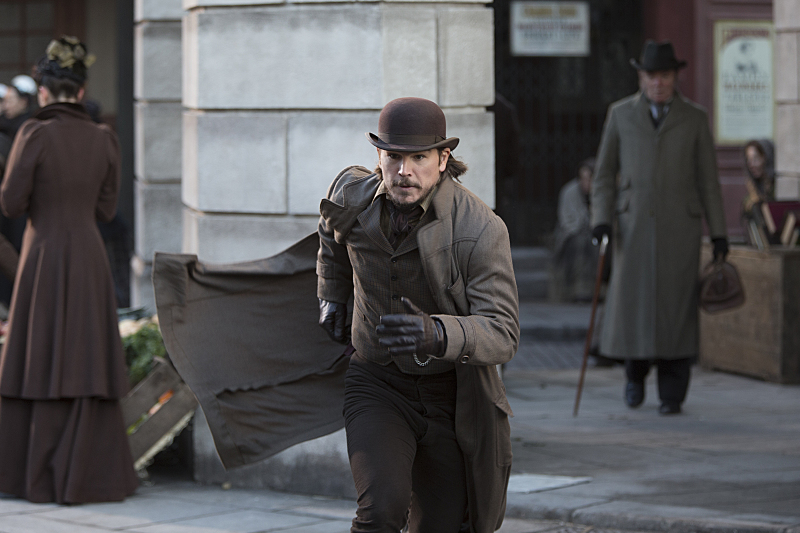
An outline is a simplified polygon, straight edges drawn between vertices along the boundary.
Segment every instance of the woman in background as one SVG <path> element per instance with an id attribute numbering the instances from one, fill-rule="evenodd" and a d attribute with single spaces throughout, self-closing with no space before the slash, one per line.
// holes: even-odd
<path id="1" fill-rule="evenodd" d="M 115 214 L 119 187 L 119 149 L 116 136 L 108 127 L 94 124 L 80 102 L 91 58 L 77 39 L 65 37 L 51 42 L 37 67 L 38 97 L 42 109 L 21 127 L 9 156 L 8 165 L 0 192 L 0 206 L 8 217 L 29 213 L 10 311 L 9 331 L 0 359 L 0 490 L 36 502 L 76 503 L 121 500 L 134 492 L 137 483 L 119 401 L 129 389 L 118 327 L 114 290 L 107 257 L 95 220 L 110 221 Z"/>

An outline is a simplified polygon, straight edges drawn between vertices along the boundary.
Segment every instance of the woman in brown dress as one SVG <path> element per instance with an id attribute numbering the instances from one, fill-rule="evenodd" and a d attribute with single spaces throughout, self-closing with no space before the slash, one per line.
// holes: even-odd
<path id="1" fill-rule="evenodd" d="M 114 290 L 106 252 L 95 221 L 108 221 L 115 215 L 119 186 L 119 148 L 115 134 L 106 126 L 94 124 L 80 103 L 90 59 L 82 42 L 67 37 L 51 42 L 37 69 L 41 110 L 22 126 L 13 145 L 0 192 L 0 206 L 8 217 L 29 213 L 11 305 L 9 331 L 0 359 L 0 491 L 36 502 L 76 503 L 121 500 L 134 492 L 137 482 L 119 402 L 129 388 L 118 328 Z"/>

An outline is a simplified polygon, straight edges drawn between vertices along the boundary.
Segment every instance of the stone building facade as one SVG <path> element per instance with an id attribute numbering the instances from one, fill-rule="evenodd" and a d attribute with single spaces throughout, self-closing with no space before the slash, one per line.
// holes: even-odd
<path id="1" fill-rule="evenodd" d="M 776 117 L 775 140 L 777 174 L 775 191 L 777 199 L 790 200 L 800 199 L 800 151 L 797 146 L 800 139 L 800 53 L 800 0 L 773 0 L 775 31 L 775 85 Z"/>

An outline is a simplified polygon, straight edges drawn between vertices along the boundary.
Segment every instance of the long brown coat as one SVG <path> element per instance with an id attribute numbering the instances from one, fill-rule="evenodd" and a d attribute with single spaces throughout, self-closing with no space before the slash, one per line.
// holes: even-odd
<path id="1" fill-rule="evenodd" d="M 318 325 L 317 278 L 314 267 L 321 240 L 315 233 L 284 252 L 268 259 L 233 265 L 206 265 L 189 255 L 156 253 L 153 273 L 155 293 L 161 327 L 170 357 L 201 403 L 222 462 L 228 468 L 267 458 L 291 445 L 334 431 L 343 426 L 342 408 L 347 358 Z M 499 528 L 504 513 L 511 456 L 509 417 L 512 413 L 494 365 L 508 361 L 515 354 L 519 339 L 518 304 L 507 232 L 501 221 L 481 202 L 453 180 L 444 181 L 432 203 L 437 218 L 418 231 L 418 242 L 427 278 L 441 310 L 449 339 L 446 359 L 455 363 L 458 378 L 456 432 L 468 469 L 470 525 L 474 533 L 487 533 Z M 339 238 L 344 237 L 377 188 L 376 176 L 360 166 L 340 175 L 335 184 L 352 184 L 323 202 L 323 210 Z"/>
<path id="2" fill-rule="evenodd" d="M 703 214 L 713 237 L 726 237 L 726 229 L 714 148 L 705 110 L 677 94 L 659 130 L 654 128 L 646 99 L 638 93 L 611 105 L 606 121 L 598 154 L 592 194 L 592 225 L 617 223 L 612 239 L 614 262 L 606 301 L 604 327 L 601 336 L 600 351 L 606 355 L 632 359 L 672 359 L 697 355 L 699 341 L 697 295 L 697 285 Z"/>
<path id="3" fill-rule="evenodd" d="M 500 527 L 505 510 L 507 485 L 512 460 L 508 417 L 512 414 L 503 385 L 494 366 L 509 361 L 517 351 L 519 339 L 518 300 L 507 230 L 503 222 L 481 201 L 461 185 L 446 177 L 441 183 L 431 203 L 436 219 L 416 230 L 419 253 L 427 281 L 441 313 L 435 316 L 442 321 L 448 338 L 444 360 L 455 363 L 457 378 L 456 437 L 466 462 L 468 506 L 472 533 L 488 533 Z M 366 207 L 373 200 L 381 178 L 362 167 L 349 167 L 337 176 L 321 206 L 318 297 L 335 301 L 347 301 L 353 284 L 345 247 L 360 245 L 348 240 L 348 234 Z"/>
<path id="4" fill-rule="evenodd" d="M 80 105 L 61 103 L 46 106 L 21 128 L 13 146 L 0 192 L 0 205 L 6 215 L 13 218 L 27 212 L 29 216 L 22 247 L 10 312 L 9 332 L 0 359 L 0 490 L 36 501 L 56 501 L 60 503 L 119 500 L 132 493 L 137 484 L 118 401 L 129 388 L 118 327 L 114 291 L 107 255 L 95 220 L 110 220 L 115 213 L 119 184 L 119 150 L 115 134 L 107 127 L 95 125 Z"/>

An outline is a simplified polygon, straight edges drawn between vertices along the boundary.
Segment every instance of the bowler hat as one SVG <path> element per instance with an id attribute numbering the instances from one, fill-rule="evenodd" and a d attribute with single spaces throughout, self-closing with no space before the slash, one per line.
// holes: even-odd
<path id="1" fill-rule="evenodd" d="M 446 138 L 446 122 L 444 113 L 436 103 L 426 99 L 411 97 L 393 99 L 384 107 L 379 116 L 378 133 L 366 133 L 367 138 L 371 144 L 383 150 L 401 152 L 419 152 L 437 148 L 446 148 L 455 149 L 459 142 L 457 137 Z"/>
<path id="2" fill-rule="evenodd" d="M 632 57 L 629 62 L 637 69 L 651 72 L 653 71 L 676 70 L 685 67 L 687 63 L 676 59 L 672 44 L 668 41 L 664 41 L 657 43 L 652 40 L 647 40 L 642 50 L 640 58 L 638 62 Z"/>

